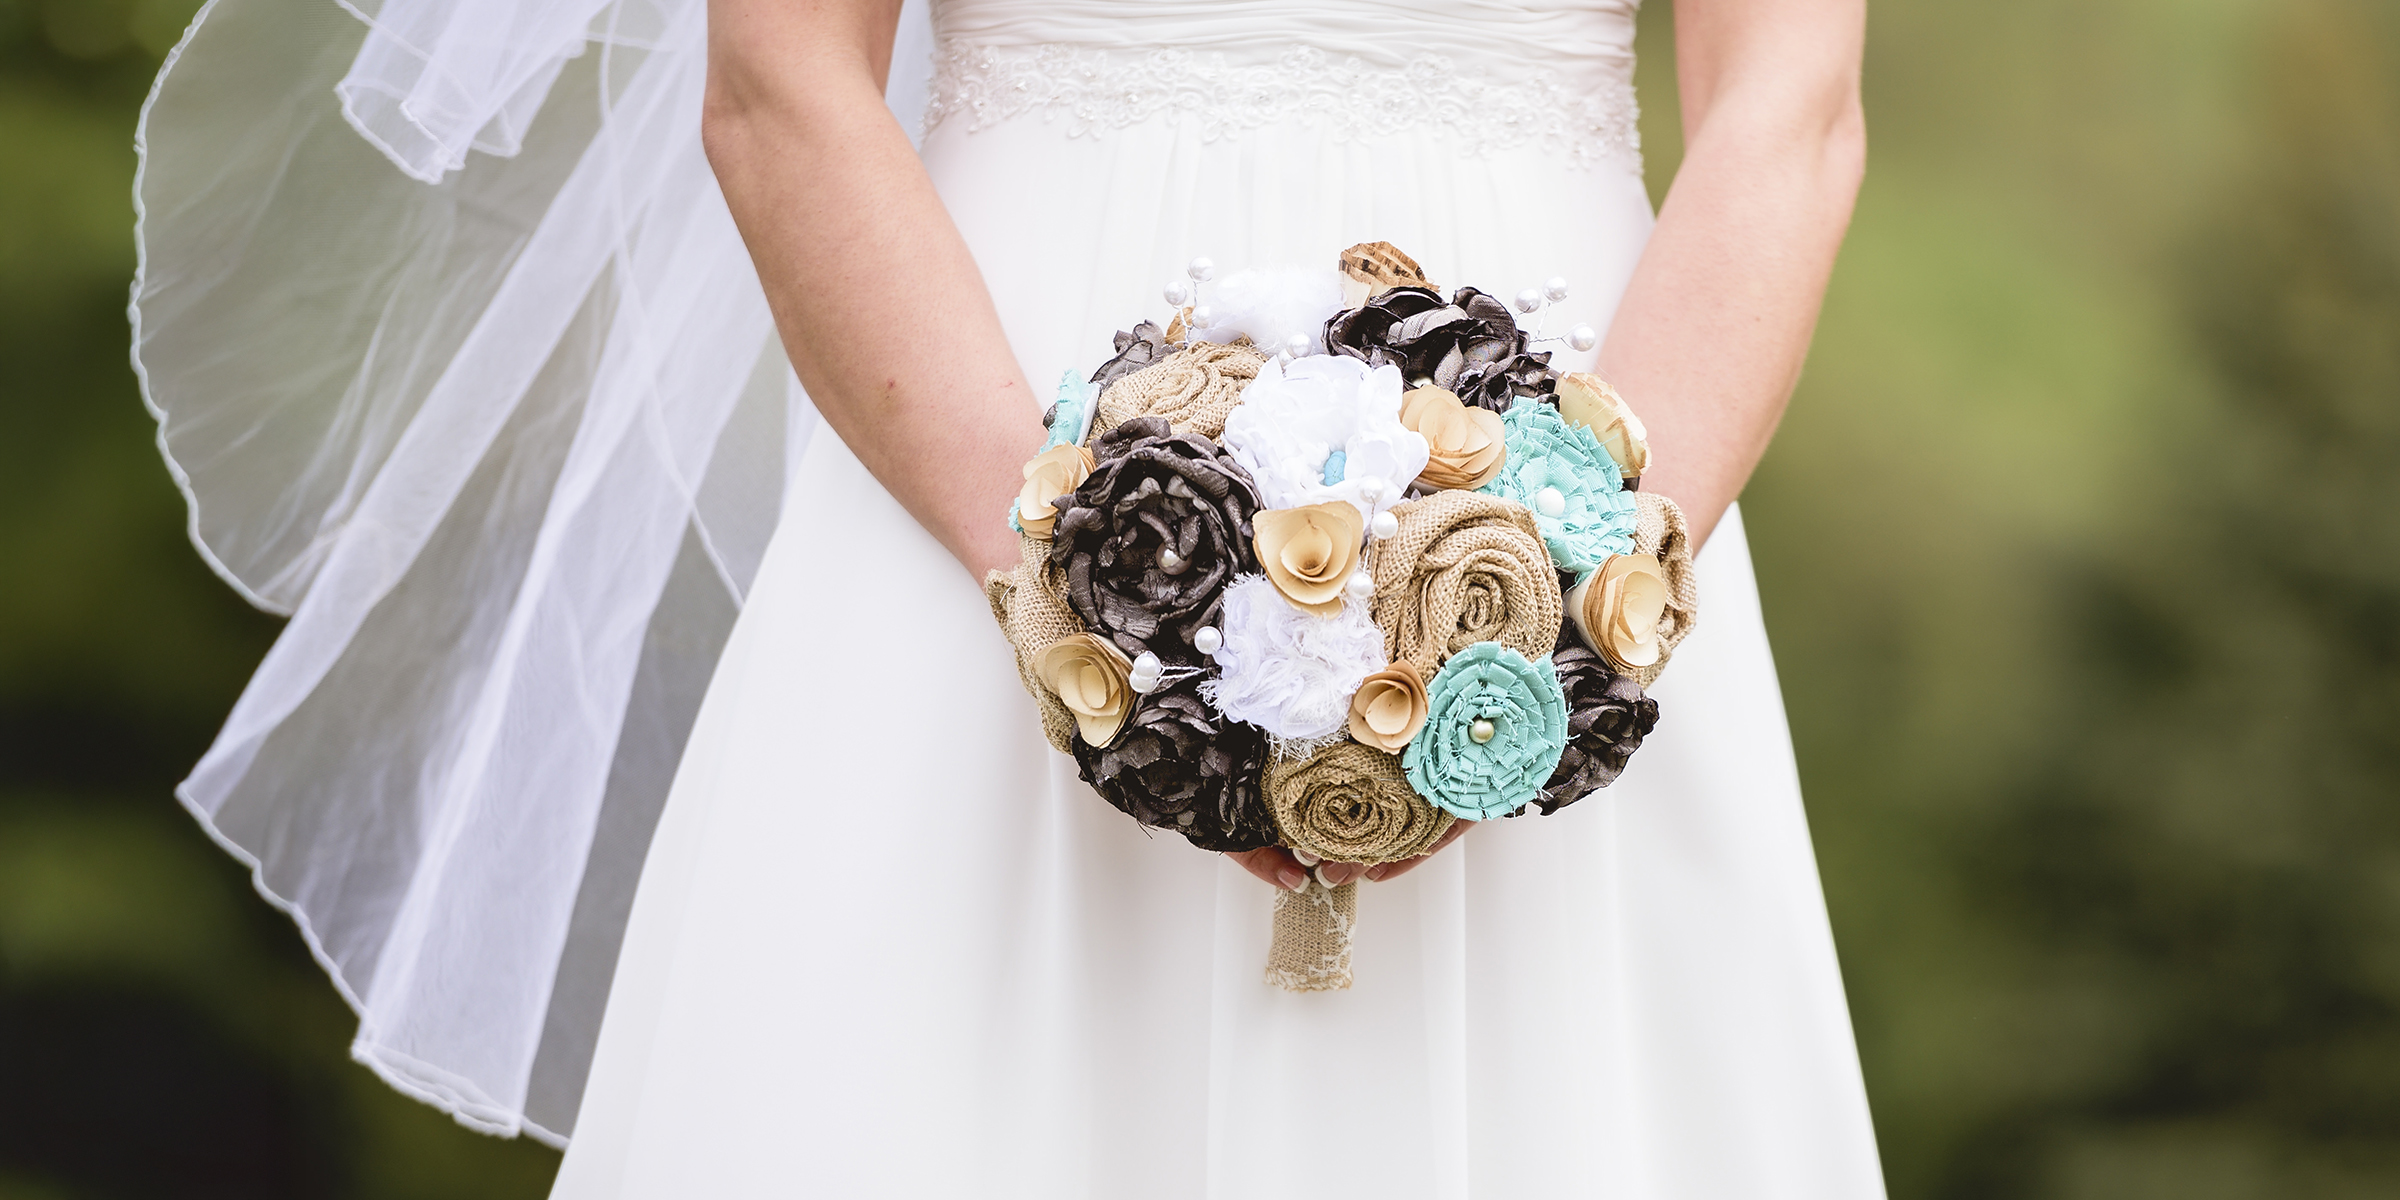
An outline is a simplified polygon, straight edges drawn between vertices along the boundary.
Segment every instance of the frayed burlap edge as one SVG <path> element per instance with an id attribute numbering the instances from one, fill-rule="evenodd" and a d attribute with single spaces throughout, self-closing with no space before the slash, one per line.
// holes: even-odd
<path id="1" fill-rule="evenodd" d="M 1135 416 L 1165 417 L 1175 433 L 1194 433 L 1214 439 L 1223 433 L 1225 421 L 1265 361 L 1265 356 L 1247 343 L 1200 343 L 1191 345 L 1112 383 L 1100 397 L 1089 436 L 1093 440 Z"/>
<path id="2" fill-rule="evenodd" d="M 1294 992 L 1342 990 L 1352 986 L 1352 946 L 1356 915 L 1357 885 L 1354 881 L 1331 889 L 1312 877 L 1302 892 L 1278 889 L 1273 914 L 1273 937 L 1264 978 L 1270 984 Z"/>
<path id="3" fill-rule="evenodd" d="M 1034 667 L 1042 652 L 1062 639 L 1084 631 L 1082 625 L 1067 606 L 1063 581 L 1050 564 L 1050 541 L 1029 536 L 1021 537 L 1021 560 L 1013 573 L 989 572 L 985 582 L 987 601 L 998 624 L 1011 644 L 1023 684 L 1039 705 L 1045 738 L 1058 752 L 1069 753 L 1078 730 L 1072 714 L 1042 683 Z"/>
<path id="4" fill-rule="evenodd" d="M 1387 656 L 1393 661 L 1410 663 L 1430 682 L 1451 652 L 1457 616 L 1465 608 L 1463 576 L 1449 572 L 1456 562 L 1485 551 L 1504 550 L 1515 569 L 1500 576 L 1510 608 L 1495 640 L 1535 660 L 1549 653 L 1556 641 L 1564 614 L 1558 578 L 1529 510 L 1515 502 L 1475 492 L 1446 489 L 1393 507 L 1399 531 L 1373 546 L 1370 568 L 1375 588 L 1369 609 L 1386 638 Z M 1452 562 L 1442 565 L 1443 577 L 1424 581 L 1434 549 L 1447 542 Z"/>
<path id="5" fill-rule="evenodd" d="M 1639 671 L 1634 678 L 1646 692 L 1660 676 L 1676 646 L 1693 630 L 1697 620 L 1698 601 L 1695 571 L 1686 521 L 1678 506 L 1665 496 L 1651 492 L 1636 492 L 1637 516 L 1634 552 L 1653 555 L 1661 564 L 1668 591 L 1667 607 L 1659 626 L 1661 653 L 1657 662 Z"/>

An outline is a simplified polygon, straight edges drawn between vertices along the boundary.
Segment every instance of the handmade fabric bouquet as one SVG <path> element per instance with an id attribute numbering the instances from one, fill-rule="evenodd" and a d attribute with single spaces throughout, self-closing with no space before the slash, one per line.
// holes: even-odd
<path id="1" fill-rule="evenodd" d="M 1506 301 L 1465 286 L 1445 297 L 1404 253 L 1374 242 L 1343 252 L 1337 271 L 1243 271 L 1218 282 L 1205 258 L 1166 288 L 1170 324 L 1139 323 L 1088 381 L 1068 374 L 1009 520 L 1023 534 L 1020 566 L 989 578 L 986 590 L 1054 747 L 1073 756 L 1084 780 L 1117 809 L 1212 852 L 1286 846 L 1303 862 L 1389 863 L 1426 853 L 1455 822 L 1554 812 L 1614 781 L 1658 718 L 1647 689 L 1692 625 L 1697 607 L 1683 518 L 1671 501 L 1637 489 L 1649 455 L 1641 422 L 1599 377 L 1555 372 L 1539 343 L 1595 344 L 1588 326 L 1552 340 L 1517 323 L 1567 296 L 1563 279 Z M 1356 884 L 1326 887 L 1279 895 L 1267 978 L 1294 991 L 1347 987 Z"/>

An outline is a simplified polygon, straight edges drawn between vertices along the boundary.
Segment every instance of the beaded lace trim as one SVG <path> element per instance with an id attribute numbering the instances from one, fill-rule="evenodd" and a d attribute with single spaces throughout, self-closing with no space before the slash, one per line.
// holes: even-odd
<path id="1" fill-rule="evenodd" d="M 1593 88 L 1571 87 L 1546 68 L 1519 66 L 1504 75 L 1463 70 L 1444 56 L 1425 54 L 1401 66 L 1380 66 L 1299 45 L 1269 64 L 1233 65 L 1221 54 L 1179 50 L 1121 51 L 1071 45 L 993 46 L 947 41 L 938 54 L 924 128 L 961 118 L 973 132 L 1031 112 L 1063 126 L 1069 137 L 1095 136 L 1164 114 L 1196 120 L 1204 142 L 1293 118 L 1319 122 L 1344 141 L 1379 136 L 1423 126 L 1446 126 L 1479 153 L 1528 146 L 1559 154 L 1578 167 L 1605 160 L 1639 171 L 1638 109 L 1630 80 L 1614 77 Z"/>

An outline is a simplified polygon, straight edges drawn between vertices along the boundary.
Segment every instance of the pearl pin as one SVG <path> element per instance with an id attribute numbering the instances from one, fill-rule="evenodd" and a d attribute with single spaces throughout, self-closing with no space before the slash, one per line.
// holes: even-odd
<path id="1" fill-rule="evenodd" d="M 1313 345 L 1310 335 L 1303 333 L 1294 333 L 1285 340 L 1285 353 L 1294 358 L 1307 356 Z"/>
<path id="2" fill-rule="evenodd" d="M 1563 516 L 1565 508 L 1565 498 L 1559 488 L 1546 486 L 1538 491 L 1535 496 L 1535 507 L 1542 515 L 1556 519 Z"/>
<path id="3" fill-rule="evenodd" d="M 1577 352 L 1588 352 L 1596 346 L 1598 339 L 1596 331 L 1589 325 L 1576 325 L 1567 335 L 1568 344 Z"/>
<path id="4" fill-rule="evenodd" d="M 1205 282 L 1213 278 L 1215 271 L 1215 265 L 1211 259 L 1203 256 L 1194 258 L 1187 266 L 1186 273 L 1195 282 Z"/>
<path id="5" fill-rule="evenodd" d="M 1221 632 L 1213 626 L 1204 626 L 1195 631 L 1193 638 L 1193 646 L 1203 655 L 1213 655 L 1223 646 L 1223 638 Z"/>
<path id="6" fill-rule="evenodd" d="M 1544 287 L 1544 293 L 1551 302 L 1562 302 L 1568 298 L 1569 292 L 1568 281 L 1563 277 L 1554 276 L 1547 280 Z"/>
<path id="7" fill-rule="evenodd" d="M 1158 555 L 1158 565 L 1162 571 L 1171 575 L 1181 573 L 1187 561 L 1170 546 L 1162 546 Z"/>
<path id="8" fill-rule="evenodd" d="M 1516 295 L 1514 305 L 1519 312 L 1529 314 L 1541 307 L 1544 299 L 1542 292 L 1536 289 L 1527 288 Z"/>
<path id="9" fill-rule="evenodd" d="M 1193 288 L 1186 279 L 1177 278 L 1169 281 L 1163 288 L 1163 298 L 1169 306 L 1179 308 L 1189 303 L 1193 297 Z"/>
<path id="10" fill-rule="evenodd" d="M 1478 718 L 1469 727 L 1469 737 L 1478 744 L 1487 744 L 1496 736 L 1497 730 L 1495 723 L 1490 718 Z"/>
<path id="11" fill-rule="evenodd" d="M 1388 510 L 1375 513 L 1370 523 L 1370 530 L 1374 539 L 1381 540 L 1397 535 L 1398 530 L 1398 518 Z"/>
<path id="12" fill-rule="evenodd" d="M 1362 570 L 1354 573 L 1347 581 L 1344 589 L 1345 593 L 1351 600 L 1364 603 L 1374 594 L 1374 584 L 1371 576 Z"/>

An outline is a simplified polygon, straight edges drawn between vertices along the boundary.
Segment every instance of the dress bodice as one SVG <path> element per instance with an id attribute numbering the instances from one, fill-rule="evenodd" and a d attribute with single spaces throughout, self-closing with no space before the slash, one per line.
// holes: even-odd
<path id="1" fill-rule="evenodd" d="M 1595 60 L 1629 59 L 1638 0 L 935 0 L 936 36 L 987 45 L 1069 44 L 1120 49 L 1170 47 L 1196 51 L 1254 52 L 1300 44 L 1395 65 L 1429 53 L 1485 57 L 1563 69 Z"/>

